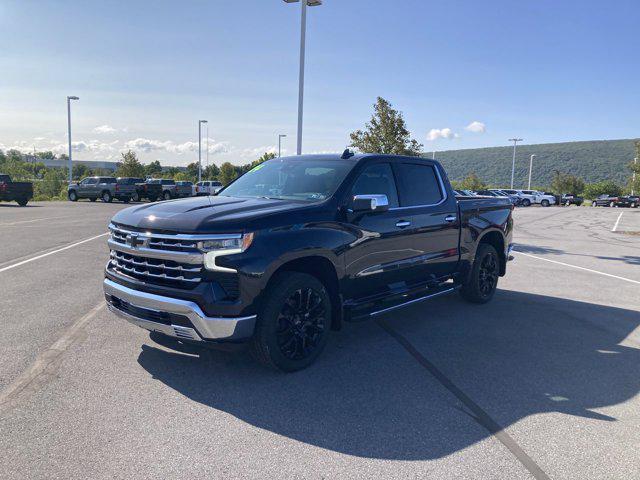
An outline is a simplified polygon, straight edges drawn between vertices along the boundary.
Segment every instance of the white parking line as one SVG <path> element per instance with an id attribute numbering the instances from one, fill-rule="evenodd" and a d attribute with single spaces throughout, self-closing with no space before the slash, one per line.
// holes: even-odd
<path id="1" fill-rule="evenodd" d="M 514 253 L 539 260 L 542 260 L 548 262 L 589 272 L 621 280 L 640 285 L 640 281 L 630 279 L 623 277 L 610 274 L 587 268 L 552 260 L 521 252 L 516 250 L 512 250 Z"/>
<path id="2" fill-rule="evenodd" d="M 621 218 L 624 212 L 621 212 L 617 219 L 613 228 L 613 229 L 610 231 L 615 232 L 619 224 Z"/>
<path id="3" fill-rule="evenodd" d="M 54 217 L 40 218 L 36 219 L 19 221 L 13 222 L 4 223 L 0 223 L 0 226 L 12 226 L 27 223 L 31 223 L 39 221 L 47 220 L 65 218 L 69 218 L 66 216 L 57 216 L 59 217 Z"/>
<path id="4" fill-rule="evenodd" d="M 77 246 L 101 237 L 105 236 L 109 234 L 108 232 L 89 238 L 80 241 L 41 255 L 36 256 L 8 266 L 0 268 L 0 273 L 14 268 L 34 261 Z"/>

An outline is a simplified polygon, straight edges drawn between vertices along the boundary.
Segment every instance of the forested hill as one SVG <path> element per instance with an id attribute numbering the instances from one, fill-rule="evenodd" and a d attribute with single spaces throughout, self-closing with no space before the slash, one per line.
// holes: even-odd
<path id="1" fill-rule="evenodd" d="M 587 183 L 605 180 L 612 180 L 621 185 L 625 185 L 629 179 L 631 174 L 627 166 L 634 159 L 634 139 L 593 141 L 525 145 L 518 145 L 516 159 L 515 182 L 516 188 L 527 187 L 530 154 L 535 154 L 532 181 L 532 186 L 550 186 L 554 170 L 575 175 L 582 178 Z M 461 180 L 473 171 L 488 184 L 505 186 L 510 183 L 512 155 L 512 146 L 497 147 L 436 152 L 436 157 L 444 166 L 451 180 Z M 430 158 L 432 154 L 424 154 Z"/>

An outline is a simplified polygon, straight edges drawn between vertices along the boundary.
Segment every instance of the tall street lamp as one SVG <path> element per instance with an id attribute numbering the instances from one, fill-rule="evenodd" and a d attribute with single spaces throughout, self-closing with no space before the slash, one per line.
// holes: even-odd
<path id="1" fill-rule="evenodd" d="M 513 152 L 512 167 L 511 180 L 511 184 L 510 189 L 513 189 L 514 185 L 515 162 L 517 142 L 521 142 L 523 139 L 519 138 L 513 138 L 508 140 L 514 142 Z"/>
<path id="2" fill-rule="evenodd" d="M 75 96 L 67 96 L 67 103 L 68 125 L 68 168 L 69 172 L 68 173 L 68 179 L 70 184 L 72 181 L 72 150 L 71 127 L 71 119 L 70 100 L 79 100 L 79 97 Z"/>
<path id="3" fill-rule="evenodd" d="M 632 184 L 631 195 L 633 196 L 635 192 L 634 191 L 635 184 L 636 180 L 636 171 L 634 170 L 632 177 Z M 634 157 L 634 166 L 637 165 L 638 160 L 637 156 L 635 159 Z"/>
<path id="4" fill-rule="evenodd" d="M 208 121 L 206 120 L 199 120 L 198 125 L 198 178 L 198 182 L 200 182 L 202 177 L 201 158 L 201 127 L 202 123 L 208 123 Z"/>
<path id="5" fill-rule="evenodd" d="M 533 158 L 537 156 L 534 154 L 533 153 L 530 157 L 529 180 L 528 178 L 528 189 L 531 190 L 531 184 L 532 172 Z"/>
<path id="6" fill-rule="evenodd" d="M 281 155 L 281 139 L 287 136 L 286 134 L 279 134 L 278 137 L 278 157 L 282 156 Z"/>
<path id="7" fill-rule="evenodd" d="M 299 82 L 298 109 L 297 142 L 297 155 L 301 155 L 302 145 L 302 133 L 303 111 L 304 83 L 305 48 L 306 36 L 306 10 L 308 5 L 310 7 L 322 5 L 322 0 L 303 0 L 301 3 L 301 28 L 300 51 Z M 301 0 L 284 0 L 285 3 L 297 3 Z"/>

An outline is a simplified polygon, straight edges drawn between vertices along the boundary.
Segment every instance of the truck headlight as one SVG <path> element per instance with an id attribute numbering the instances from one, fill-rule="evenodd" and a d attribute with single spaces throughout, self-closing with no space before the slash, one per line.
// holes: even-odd
<path id="1" fill-rule="evenodd" d="M 250 246 L 254 237 L 254 233 L 248 233 L 241 235 L 231 235 L 228 237 L 223 237 L 205 240 L 198 242 L 198 249 L 204 252 L 204 267 L 209 270 L 220 271 L 235 272 L 234 269 L 218 266 L 216 263 L 216 257 L 224 255 L 229 255 L 241 253 L 247 250 Z"/>

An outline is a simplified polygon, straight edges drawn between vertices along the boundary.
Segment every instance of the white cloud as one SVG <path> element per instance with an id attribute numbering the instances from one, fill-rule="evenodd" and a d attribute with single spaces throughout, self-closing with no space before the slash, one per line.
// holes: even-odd
<path id="1" fill-rule="evenodd" d="M 261 156 L 265 153 L 277 154 L 278 152 L 277 146 L 262 146 L 260 147 L 243 149 L 241 153 L 241 157 L 250 157 L 254 159 Z M 282 148 L 282 153 L 286 153 L 286 149 Z"/>
<path id="2" fill-rule="evenodd" d="M 428 132 L 427 137 L 427 141 L 434 141 L 440 139 L 451 139 L 460 137 L 449 128 L 444 128 L 440 129 L 432 129 Z"/>
<path id="3" fill-rule="evenodd" d="M 162 141 L 144 138 L 138 138 L 125 142 L 124 149 L 139 150 L 143 152 L 164 151 L 180 155 L 187 153 L 198 151 L 198 142 L 189 141 L 182 143 L 176 143 L 172 141 Z M 214 139 L 209 138 L 209 153 L 213 155 L 228 152 L 229 148 L 227 142 L 215 142 Z M 202 143 L 202 148 L 206 153 L 206 138 Z"/>
<path id="4" fill-rule="evenodd" d="M 116 132 L 116 129 L 110 126 L 105 124 L 105 125 L 98 126 L 93 129 L 94 134 L 95 133 L 102 134 L 107 134 Z"/>
<path id="5" fill-rule="evenodd" d="M 118 151 L 116 145 L 120 142 L 116 140 L 112 142 L 101 142 L 97 140 L 92 140 L 89 142 L 82 141 L 72 142 L 72 152 L 88 152 L 102 155 L 111 154 Z M 68 152 L 68 144 L 64 143 L 65 144 L 58 144 L 52 148 L 52 151 L 59 154 Z"/>
<path id="6" fill-rule="evenodd" d="M 486 126 L 484 123 L 477 121 L 472 121 L 466 128 L 465 126 L 465 130 L 475 133 L 484 133 L 486 130 Z"/>

